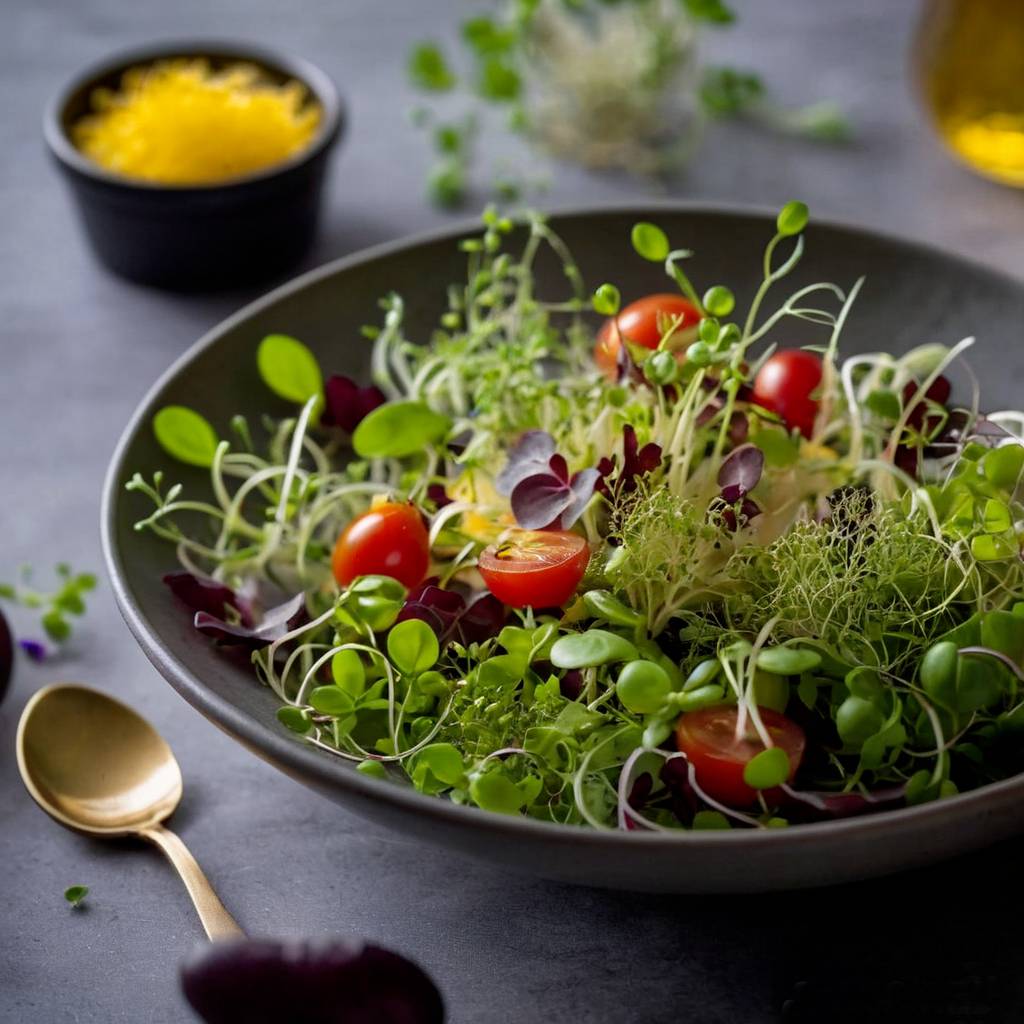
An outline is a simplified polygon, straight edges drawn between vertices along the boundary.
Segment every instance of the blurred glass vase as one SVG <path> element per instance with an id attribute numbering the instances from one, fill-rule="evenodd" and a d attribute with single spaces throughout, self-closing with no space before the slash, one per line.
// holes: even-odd
<path id="1" fill-rule="evenodd" d="M 979 173 L 1000 182 L 1024 188 L 1024 0 L 925 0 L 913 47 L 914 68 L 922 98 L 944 142 L 958 158 Z"/>

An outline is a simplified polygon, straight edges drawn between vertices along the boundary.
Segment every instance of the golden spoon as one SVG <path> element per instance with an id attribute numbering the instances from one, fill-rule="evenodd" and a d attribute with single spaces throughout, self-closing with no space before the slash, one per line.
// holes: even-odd
<path id="1" fill-rule="evenodd" d="M 25 785 L 39 806 L 59 823 L 77 832 L 104 837 L 138 836 L 154 844 L 164 852 L 184 882 L 210 940 L 242 936 L 243 932 L 221 903 L 196 861 L 178 836 L 160 824 L 177 808 L 183 789 L 181 770 L 169 746 L 151 725 L 127 706 L 91 688 L 73 684 L 55 684 L 38 691 L 26 705 L 19 723 L 16 742 L 18 766 Z"/>

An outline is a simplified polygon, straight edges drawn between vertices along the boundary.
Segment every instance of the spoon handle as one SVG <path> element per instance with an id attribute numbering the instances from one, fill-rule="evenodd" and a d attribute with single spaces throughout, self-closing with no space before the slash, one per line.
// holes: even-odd
<path id="1" fill-rule="evenodd" d="M 209 939 L 214 940 L 244 936 L 243 931 L 224 907 L 196 860 L 182 841 L 175 833 L 161 825 L 156 825 L 141 832 L 141 836 L 161 849 L 178 873 L 185 885 Z"/>

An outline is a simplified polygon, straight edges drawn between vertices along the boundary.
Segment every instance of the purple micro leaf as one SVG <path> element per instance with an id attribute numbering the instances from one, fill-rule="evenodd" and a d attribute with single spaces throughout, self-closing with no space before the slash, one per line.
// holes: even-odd
<path id="1" fill-rule="evenodd" d="M 517 484 L 511 495 L 511 505 L 513 513 L 520 527 L 529 530 L 539 530 L 550 526 L 557 521 L 573 499 L 573 493 L 568 483 L 548 472 L 526 477 Z"/>
<path id="2" fill-rule="evenodd" d="M 559 686 L 560 694 L 567 699 L 575 701 L 579 698 L 583 691 L 584 685 L 584 680 L 583 673 L 577 669 L 572 669 L 565 672 L 559 681 Z"/>
<path id="3" fill-rule="evenodd" d="M 789 816 L 803 821 L 826 820 L 849 817 L 902 806 L 905 802 L 905 785 L 893 786 L 870 793 L 851 792 L 845 793 L 800 791 L 784 783 L 779 787 L 790 800 L 799 805 Z"/>
<path id="4" fill-rule="evenodd" d="M 346 376 L 335 375 L 328 378 L 324 386 L 325 408 L 321 415 L 321 424 L 325 426 L 339 426 L 347 432 L 352 433 L 365 416 L 374 409 L 385 403 L 386 397 L 380 389 L 374 386 L 361 387 Z"/>
<path id="5" fill-rule="evenodd" d="M 573 476 L 570 485 L 569 503 L 561 514 L 560 523 L 562 529 L 569 529 L 582 515 L 593 494 L 600 477 L 599 470 L 592 468 L 588 468 L 580 471 Z"/>
<path id="6" fill-rule="evenodd" d="M 224 619 L 229 608 L 235 609 L 240 614 L 242 625 L 251 627 L 252 619 L 246 602 L 242 601 L 230 587 L 214 579 L 198 576 L 186 571 L 178 571 L 164 575 L 163 581 L 177 598 L 194 611 L 206 613 L 218 619 Z"/>
<path id="7" fill-rule="evenodd" d="M 455 624 L 455 631 L 463 645 L 481 643 L 498 635 L 507 622 L 507 610 L 499 599 L 488 593 L 478 597 L 466 607 Z"/>
<path id="8" fill-rule="evenodd" d="M 46 646 L 40 641 L 29 639 L 19 639 L 18 645 L 25 655 L 34 662 L 41 663 L 45 661 L 48 655 Z"/>
<path id="9" fill-rule="evenodd" d="M 435 632 L 440 640 L 444 639 L 456 624 L 465 607 L 465 602 L 461 594 L 455 591 L 444 590 L 431 583 L 426 583 L 410 592 L 396 621 L 403 621 L 410 618 L 418 618 L 426 622 Z"/>
<path id="10" fill-rule="evenodd" d="M 548 465 L 550 473 L 567 486 L 570 482 L 570 478 L 567 461 L 561 454 L 556 453 L 551 456 Z"/>
<path id="11" fill-rule="evenodd" d="M 724 501 L 732 505 L 741 499 L 753 489 L 760 480 L 764 464 L 764 453 L 751 443 L 735 449 L 724 461 L 719 471 L 717 481 L 722 490 L 721 494 Z"/>
<path id="12" fill-rule="evenodd" d="M 520 481 L 529 476 L 547 471 L 550 465 L 550 461 L 556 450 L 555 442 L 551 435 L 541 430 L 531 430 L 524 433 L 508 453 L 508 460 L 505 466 L 495 479 L 495 488 L 499 494 L 509 496 Z"/>
<path id="13" fill-rule="evenodd" d="M 305 594 L 299 593 L 287 601 L 267 611 L 257 626 L 234 625 L 204 611 L 197 612 L 194 621 L 195 629 L 210 637 L 223 646 L 240 646 L 252 650 L 258 650 L 281 638 L 298 625 L 305 613 Z"/>
<path id="14" fill-rule="evenodd" d="M 437 483 L 428 485 L 426 493 L 428 500 L 432 502 L 438 510 L 452 503 L 452 499 L 448 497 L 444 485 Z"/>

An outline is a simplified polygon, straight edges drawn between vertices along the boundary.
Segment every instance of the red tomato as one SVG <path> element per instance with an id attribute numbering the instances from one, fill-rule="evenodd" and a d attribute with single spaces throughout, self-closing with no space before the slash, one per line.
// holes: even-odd
<path id="1" fill-rule="evenodd" d="M 822 380 L 822 363 L 820 357 L 813 353 L 797 349 L 778 351 L 768 359 L 759 371 L 754 381 L 753 398 L 755 403 L 779 415 L 789 428 L 797 428 L 806 439 L 811 436 L 819 405 L 818 401 L 810 397 Z"/>
<path id="2" fill-rule="evenodd" d="M 646 296 L 626 306 L 615 318 L 607 320 L 598 332 L 594 356 L 595 361 L 604 374 L 613 380 L 618 379 L 618 359 L 622 336 L 633 343 L 652 350 L 656 349 L 661 339 L 661 332 L 658 327 L 659 313 L 670 319 L 682 317 L 675 333 L 696 325 L 702 317 L 692 303 L 680 295 L 665 293 Z"/>
<path id="3" fill-rule="evenodd" d="M 729 806 L 744 807 L 756 802 L 756 791 L 744 782 L 743 774 L 746 764 L 766 747 L 748 719 L 746 733 L 736 740 L 737 708 L 731 705 L 721 705 L 682 714 L 676 732 L 677 748 L 684 753 L 694 769 L 698 785 L 711 797 Z M 775 744 L 787 753 L 791 766 L 789 781 L 794 777 L 802 758 L 806 742 L 803 730 L 783 714 L 764 707 L 759 707 L 760 716 Z"/>
<path id="4" fill-rule="evenodd" d="M 508 606 L 545 608 L 562 605 L 572 597 L 586 569 L 591 554 L 584 538 L 570 531 L 517 531 L 501 544 L 492 544 L 482 552 L 478 561 L 478 569 L 492 594 Z"/>
<path id="5" fill-rule="evenodd" d="M 352 521 L 337 539 L 332 558 L 333 575 L 342 587 L 363 575 L 389 575 L 410 589 L 423 581 L 429 566 L 429 542 L 428 533 L 418 510 L 410 504 L 387 502 L 372 508 Z"/>

